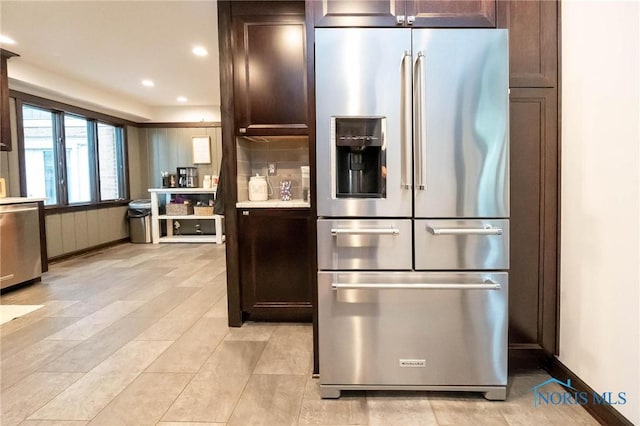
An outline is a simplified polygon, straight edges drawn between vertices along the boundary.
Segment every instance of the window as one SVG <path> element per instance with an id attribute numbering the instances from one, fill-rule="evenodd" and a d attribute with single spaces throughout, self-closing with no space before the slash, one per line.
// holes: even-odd
<path id="1" fill-rule="evenodd" d="M 126 192 L 124 162 L 124 127 L 77 114 L 24 103 L 21 107 L 23 132 L 24 160 L 24 170 L 27 196 L 45 198 L 45 206 L 65 206 L 95 204 L 102 202 L 121 200 L 126 198 Z"/>

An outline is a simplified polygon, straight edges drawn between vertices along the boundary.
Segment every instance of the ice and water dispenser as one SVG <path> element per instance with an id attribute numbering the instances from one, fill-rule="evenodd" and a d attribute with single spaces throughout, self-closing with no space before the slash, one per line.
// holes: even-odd
<path id="1" fill-rule="evenodd" d="M 382 198 L 386 196 L 385 190 L 386 174 L 386 156 L 384 138 L 384 117 L 333 117 L 332 121 L 336 154 L 336 198 Z"/>

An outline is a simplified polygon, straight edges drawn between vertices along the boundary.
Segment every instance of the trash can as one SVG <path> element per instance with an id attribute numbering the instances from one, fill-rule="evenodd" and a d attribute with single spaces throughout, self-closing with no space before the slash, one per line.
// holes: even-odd
<path id="1" fill-rule="evenodd" d="M 152 243 L 151 234 L 151 199 L 140 199 L 131 201 L 128 206 L 128 214 L 130 237 L 132 243 Z"/>

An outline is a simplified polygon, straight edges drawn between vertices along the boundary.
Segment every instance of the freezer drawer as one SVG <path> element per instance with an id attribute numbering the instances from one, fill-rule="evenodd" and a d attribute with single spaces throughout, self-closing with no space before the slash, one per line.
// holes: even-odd
<path id="1" fill-rule="evenodd" d="M 412 231 L 411 220 L 407 219 L 403 220 L 386 219 L 380 220 L 327 220 L 319 219 L 318 224 L 318 269 L 323 270 L 371 270 L 410 270 L 412 266 Z"/>
<path id="2" fill-rule="evenodd" d="M 415 270 L 443 270 L 447 269 L 470 270 L 504 270 L 509 268 L 509 220 L 425 220 L 415 220 L 415 243 L 416 247 L 415 262 Z"/>
<path id="3" fill-rule="evenodd" d="M 334 272 L 318 272 L 319 341 L 320 385 L 347 389 L 357 385 L 368 388 L 379 388 L 419 386 L 436 388 L 443 387 L 505 386 L 507 382 L 507 315 L 508 273 L 444 273 L 388 272 L 384 273 Z"/>

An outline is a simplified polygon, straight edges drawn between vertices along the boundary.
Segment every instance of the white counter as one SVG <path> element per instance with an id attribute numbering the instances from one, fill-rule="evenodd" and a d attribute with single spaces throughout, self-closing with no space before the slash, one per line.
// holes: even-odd
<path id="1" fill-rule="evenodd" d="M 244 201 L 236 203 L 236 208 L 310 208 L 310 203 L 306 202 L 301 199 L 295 199 L 288 201 L 282 201 L 278 199 L 272 199 L 265 201 Z"/>
<path id="2" fill-rule="evenodd" d="M 5 198 L 0 198 L 0 205 L 13 204 L 26 203 L 43 201 L 47 200 L 45 198 L 25 197 L 7 197 Z"/>

